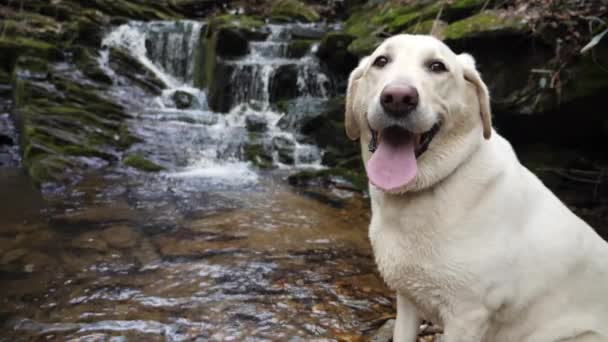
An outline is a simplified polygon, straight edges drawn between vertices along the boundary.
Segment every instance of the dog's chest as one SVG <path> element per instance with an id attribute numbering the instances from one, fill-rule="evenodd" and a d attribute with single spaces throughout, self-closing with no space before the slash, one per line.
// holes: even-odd
<path id="1" fill-rule="evenodd" d="M 408 297 L 415 303 L 424 318 L 438 322 L 440 318 L 440 311 L 449 308 L 456 288 L 460 282 L 457 276 L 458 272 L 455 267 L 445 260 L 440 252 L 440 246 L 434 245 L 420 237 L 403 236 L 390 229 L 383 229 L 376 231 L 372 228 L 370 232 L 370 238 L 379 270 L 385 281 L 391 288 Z"/>

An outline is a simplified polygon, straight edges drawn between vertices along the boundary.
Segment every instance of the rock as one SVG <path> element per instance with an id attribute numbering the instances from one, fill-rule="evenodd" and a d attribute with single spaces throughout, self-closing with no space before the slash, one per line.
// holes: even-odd
<path id="1" fill-rule="evenodd" d="M 268 124 L 267 120 L 263 117 L 259 115 L 256 115 L 252 114 L 247 116 L 245 121 L 246 123 L 247 130 L 251 132 L 263 132 L 267 130 L 268 128 Z"/>
<path id="2" fill-rule="evenodd" d="M 391 319 L 387 321 L 370 337 L 369 341 L 372 342 L 388 342 L 392 341 L 395 324 L 395 319 Z"/>
<path id="3" fill-rule="evenodd" d="M 321 39 L 326 34 L 327 28 L 321 24 L 317 26 L 297 26 L 293 27 L 290 33 L 292 39 L 299 40 L 313 40 L 317 41 Z"/>
<path id="4" fill-rule="evenodd" d="M 220 8 L 225 4 L 225 0 L 171 0 L 169 3 L 172 8 L 185 16 L 190 17 L 203 17 L 211 12 Z"/>
<path id="5" fill-rule="evenodd" d="M 122 49 L 113 47 L 110 48 L 109 61 L 110 66 L 118 73 L 126 77 L 142 88 L 155 95 L 160 95 L 165 87 L 166 89 L 166 84 L 161 80 L 150 70 L 140 63 L 138 60 Z"/>
<path id="6" fill-rule="evenodd" d="M 362 192 L 367 190 L 368 186 L 368 182 L 364 173 L 359 170 L 353 170 L 341 168 L 329 168 L 331 169 L 319 170 L 311 170 L 299 171 L 288 176 L 288 181 L 290 185 L 298 187 L 335 187 L 335 188 Z"/>
<path id="7" fill-rule="evenodd" d="M 290 100 L 284 100 L 274 103 L 274 109 L 279 112 L 284 113 L 277 125 L 282 129 L 294 132 L 300 132 L 302 128 L 306 123 L 322 114 L 327 108 L 327 101 L 322 99 L 304 98 L 297 98 Z"/>
<path id="8" fill-rule="evenodd" d="M 249 40 L 264 40 L 269 33 L 264 27 L 264 22 L 251 17 L 232 15 L 224 15 L 212 18 L 201 41 L 200 60 L 198 70 L 194 74 L 201 74 L 195 78 L 195 86 L 207 89 L 208 102 L 211 109 L 218 112 L 228 112 L 232 107 L 232 101 L 233 85 L 231 81 L 235 67 L 223 61 L 221 57 L 233 58 L 248 52 Z M 225 42 L 220 39 L 221 35 L 235 38 Z"/>
<path id="9" fill-rule="evenodd" d="M 507 35 L 526 35 L 529 31 L 528 26 L 523 19 L 517 16 L 509 15 L 495 11 L 486 11 L 448 25 L 443 32 L 443 37 L 447 44 L 453 45 L 460 41 L 479 38 L 495 38 Z"/>
<path id="10" fill-rule="evenodd" d="M 80 48 L 76 50 L 76 57 L 78 61 L 78 65 L 83 74 L 93 81 L 108 85 L 112 85 L 113 81 L 111 77 L 106 74 L 101 68 L 97 59 L 97 56 L 94 56 L 95 52 L 91 49 Z"/>
<path id="11" fill-rule="evenodd" d="M 415 24 L 409 27 L 405 31 L 405 33 L 412 34 L 430 34 L 437 37 L 443 37 L 443 32 L 445 28 L 448 24 L 444 21 L 440 20 L 430 19 Z"/>
<path id="12" fill-rule="evenodd" d="M 115 17 L 123 17 L 135 20 L 168 20 L 178 18 L 179 16 L 172 8 L 165 3 L 153 1 L 139 1 L 117 0 L 93 0 L 86 3 L 87 7 L 92 7 L 108 15 Z"/>
<path id="13" fill-rule="evenodd" d="M 217 34 L 217 45 L 216 49 L 217 53 L 220 57 L 230 58 L 234 58 L 246 55 L 249 51 L 249 43 L 246 37 L 239 29 L 230 27 L 225 27 L 221 28 Z"/>
<path id="14" fill-rule="evenodd" d="M 280 65 L 274 72 L 270 81 L 270 101 L 273 102 L 295 98 L 298 94 L 298 72 L 296 64 L 286 64 L 284 65 Z"/>
<path id="15" fill-rule="evenodd" d="M 307 22 L 311 22 L 318 21 L 320 18 L 319 14 L 312 8 L 299 1 L 295 0 L 277 0 L 272 6 L 270 10 L 270 16 L 276 18 L 282 19 L 289 18 L 293 20 Z"/>
<path id="16" fill-rule="evenodd" d="M 250 162 L 254 165 L 262 169 L 274 168 L 272 153 L 264 144 L 260 143 L 251 143 L 243 146 L 243 153 L 244 159 Z"/>
<path id="17" fill-rule="evenodd" d="M 124 165 L 129 166 L 142 171 L 151 172 L 158 172 L 164 170 L 163 167 L 151 161 L 140 155 L 136 154 L 131 154 L 123 157 L 122 161 Z"/>
<path id="18" fill-rule="evenodd" d="M 330 32 L 323 37 L 317 51 L 317 55 L 321 61 L 325 63 L 332 71 L 342 74 L 347 74 L 356 67 L 358 60 L 357 56 L 356 56 L 348 50 L 348 47 L 355 38 L 355 37 L 343 32 Z"/>
<path id="19" fill-rule="evenodd" d="M 172 97 L 173 101 L 175 104 L 176 108 L 181 109 L 188 109 L 192 107 L 194 100 L 194 96 L 190 93 L 181 90 L 177 90 L 173 93 Z"/>
<path id="20" fill-rule="evenodd" d="M 294 164 L 295 160 L 295 141 L 282 136 L 275 136 L 272 140 L 272 144 L 274 149 L 278 152 L 279 162 L 290 165 Z"/>
<path id="21" fill-rule="evenodd" d="M 229 64 L 222 61 L 214 61 L 213 64 L 214 65 L 213 69 L 209 70 L 207 94 L 209 106 L 213 111 L 225 113 L 231 109 L 234 104 L 233 96 L 234 92 L 234 84 L 232 80 L 235 69 L 234 65 Z"/>
<path id="22" fill-rule="evenodd" d="M 136 245 L 139 238 L 138 234 L 134 230 L 134 228 L 127 226 L 117 226 L 111 228 L 105 229 L 102 233 L 101 231 L 101 236 L 106 243 L 111 247 L 121 249 L 134 247 Z"/>
<path id="23" fill-rule="evenodd" d="M 108 162 L 117 161 L 116 151 L 123 148 L 128 141 L 129 132 L 121 130 L 121 122 L 126 116 L 122 107 L 114 103 L 98 93 L 98 88 L 90 81 L 77 77 L 75 73 L 59 74 L 50 72 L 45 60 L 23 56 L 17 60 L 13 80 L 13 104 L 12 117 L 20 133 L 20 140 L 24 166 L 34 181 L 39 184 L 48 181 L 73 180 L 75 175 L 65 172 L 71 169 L 82 170 L 87 167 L 93 169 L 105 166 Z"/>
<path id="24" fill-rule="evenodd" d="M 0 261 L 0 265 L 7 265 L 12 263 L 22 258 L 30 251 L 24 248 L 17 248 L 19 249 L 15 249 L 8 251 L 1 256 Z"/>
<path id="25" fill-rule="evenodd" d="M 456 0 L 448 3 L 438 1 L 426 2 L 414 2 L 410 5 L 397 5 L 392 2 L 379 3 L 374 5 L 370 4 L 358 8 L 348 19 L 345 24 L 345 31 L 355 38 L 347 50 L 359 57 L 367 55 L 373 51 L 387 34 L 395 34 L 405 32 L 411 27 L 428 20 L 436 18 L 441 10 L 441 19 L 449 22 L 463 18 L 477 11 L 487 4 L 485 0 Z"/>
<path id="26" fill-rule="evenodd" d="M 109 24 L 110 18 L 99 11 L 95 10 L 84 10 L 81 14 L 77 16 L 76 29 L 77 34 L 75 40 L 76 43 L 92 47 L 97 48 L 101 45 L 105 30 L 105 29 Z"/>
<path id="27" fill-rule="evenodd" d="M 297 40 L 292 40 L 288 43 L 287 48 L 286 54 L 288 58 L 300 58 L 306 55 L 310 51 L 313 42 L 312 40 L 296 39 Z"/>
<path id="28" fill-rule="evenodd" d="M 70 244 L 72 248 L 83 249 L 90 249 L 95 250 L 99 252 L 106 252 L 108 249 L 108 245 L 103 239 L 98 232 L 94 231 L 95 232 L 85 232 L 81 234 L 72 240 Z"/>

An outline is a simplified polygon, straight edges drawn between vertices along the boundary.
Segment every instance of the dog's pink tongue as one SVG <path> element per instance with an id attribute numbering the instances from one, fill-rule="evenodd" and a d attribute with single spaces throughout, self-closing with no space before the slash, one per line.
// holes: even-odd
<path id="1" fill-rule="evenodd" d="M 398 145 L 387 142 L 380 142 L 376 150 L 372 155 L 367 164 L 366 171 L 369 179 L 371 183 L 382 190 L 387 191 L 395 190 L 406 185 L 412 181 L 416 174 L 417 168 L 413 138 L 409 138 L 405 141 L 401 141 Z"/>

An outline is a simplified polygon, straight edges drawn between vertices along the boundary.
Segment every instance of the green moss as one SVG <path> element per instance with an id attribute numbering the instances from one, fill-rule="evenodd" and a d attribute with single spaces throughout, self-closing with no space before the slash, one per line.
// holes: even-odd
<path id="1" fill-rule="evenodd" d="M 18 37 L 0 36 L 0 65 L 2 65 L 4 70 L 9 70 L 13 68 L 18 57 L 22 55 L 36 56 L 37 57 L 50 60 L 56 60 L 62 57 L 61 51 L 55 46 L 40 40 L 22 37 Z"/>
<path id="2" fill-rule="evenodd" d="M 164 1 L 139 1 L 117 0 L 87 0 L 87 6 L 95 8 L 109 15 L 114 16 L 127 17 L 127 18 L 143 20 L 170 20 L 181 16 L 168 7 Z"/>
<path id="3" fill-rule="evenodd" d="M 39 185 L 47 181 L 60 179 L 61 175 L 66 175 L 66 172 L 72 165 L 68 159 L 62 156 L 55 155 L 53 156 L 40 156 L 36 158 L 24 161 L 24 165 L 28 173 L 28 174 L 35 184 Z"/>
<path id="4" fill-rule="evenodd" d="M 313 40 L 303 40 L 297 39 L 299 40 L 294 40 L 290 41 L 287 47 L 287 56 L 290 58 L 300 58 L 307 54 L 310 50 L 313 43 Z"/>
<path id="5" fill-rule="evenodd" d="M 371 54 L 381 43 L 384 39 L 371 34 L 370 36 L 365 36 L 357 39 L 352 42 L 348 47 L 348 51 L 356 56 L 361 57 Z"/>
<path id="6" fill-rule="evenodd" d="M 293 174 L 288 177 L 288 181 L 291 185 L 298 186 L 320 186 L 324 187 L 339 184 L 343 187 L 345 182 L 349 183 L 352 189 L 361 192 L 366 191 L 368 187 L 368 181 L 364 173 L 344 168 L 331 168 L 329 169 L 321 170 L 303 171 Z"/>
<path id="7" fill-rule="evenodd" d="M 320 16 L 315 10 L 301 2 L 296 0 L 280 0 L 275 2 L 272 6 L 270 10 L 270 15 L 273 17 L 288 17 L 294 20 L 302 21 L 307 22 L 314 22 L 319 20 Z"/>
<path id="8" fill-rule="evenodd" d="M 413 34 L 430 34 L 436 21 L 434 19 L 430 19 L 414 24 L 414 25 L 407 28 L 404 32 L 404 33 Z"/>
<path id="9" fill-rule="evenodd" d="M 262 144 L 249 144 L 244 147 L 244 155 L 245 159 L 249 161 L 256 166 L 263 169 L 269 169 L 274 167 L 273 162 L 272 156 L 268 154 L 265 148 Z"/>
<path id="10" fill-rule="evenodd" d="M 158 172 L 164 170 L 164 168 L 140 155 L 135 154 L 131 154 L 124 157 L 122 161 L 124 165 L 132 167 L 142 171 L 151 172 Z"/>
<path id="11" fill-rule="evenodd" d="M 369 20 L 370 14 L 371 13 L 362 11 L 360 12 L 355 12 L 349 17 L 345 23 L 345 31 L 349 34 L 356 37 L 361 37 L 370 34 L 377 28 L 377 25 L 372 25 Z"/>
<path id="12" fill-rule="evenodd" d="M 447 26 L 443 32 L 444 38 L 446 41 L 488 36 L 495 36 L 505 34 L 510 34 L 521 33 L 527 30 L 527 26 L 521 18 L 516 16 L 506 16 L 494 11 L 486 11 L 462 20 L 453 23 Z"/>
<path id="13" fill-rule="evenodd" d="M 261 20 L 250 16 L 242 15 L 235 15 L 228 14 L 215 17 L 212 25 L 218 25 L 225 27 L 236 27 L 245 29 L 250 30 L 259 29 L 264 26 L 264 22 Z"/>

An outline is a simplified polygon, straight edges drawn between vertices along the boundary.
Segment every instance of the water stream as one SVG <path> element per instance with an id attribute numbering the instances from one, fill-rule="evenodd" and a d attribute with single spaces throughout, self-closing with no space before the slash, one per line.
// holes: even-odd
<path id="1" fill-rule="evenodd" d="M 205 92 L 193 87 L 191 61 L 203 25 L 195 22 L 130 23 L 116 28 L 103 40 L 105 45 L 126 48 L 168 86 L 160 96 L 150 96 L 131 86 L 128 80 L 112 72 L 107 51 L 100 56 L 100 65 L 115 80 L 109 94 L 130 109 L 130 127 L 143 140 L 127 152 L 144 154 L 165 168 L 160 174 L 148 174 L 125 168 L 90 174 L 79 183 L 42 196 L 18 169 L 0 169 L 0 320 L 3 331 L 0 341 L 35 340 L 98 341 L 229 341 L 346 340 L 368 334 L 392 312 L 393 298 L 376 274 L 366 232 L 369 213 L 365 200 L 355 193 L 338 191 L 331 194 L 344 200 L 331 206 L 286 186 L 283 178 L 287 172 L 300 168 L 319 167 L 322 151 L 277 126 L 282 114 L 271 108 L 269 90 L 273 74 L 281 65 L 294 65 L 298 74 L 298 101 L 319 101 L 332 93 L 331 80 L 323 74 L 312 52 L 299 59 L 286 58 L 285 48 L 291 26 L 269 25 L 270 35 L 266 41 L 253 43 L 248 56 L 231 61 L 238 71 L 231 76 L 238 86 L 231 112 L 218 114 L 209 109 Z M 277 169 L 261 171 L 243 158 L 243 147 L 252 142 L 246 118 L 253 115 L 265 120 L 267 127 L 255 140 L 271 149 Z M 178 109 L 175 102 L 176 91 L 188 94 L 192 101 L 188 108 Z M 280 155 L 280 147 L 291 146 L 294 157 L 288 164 Z"/>

